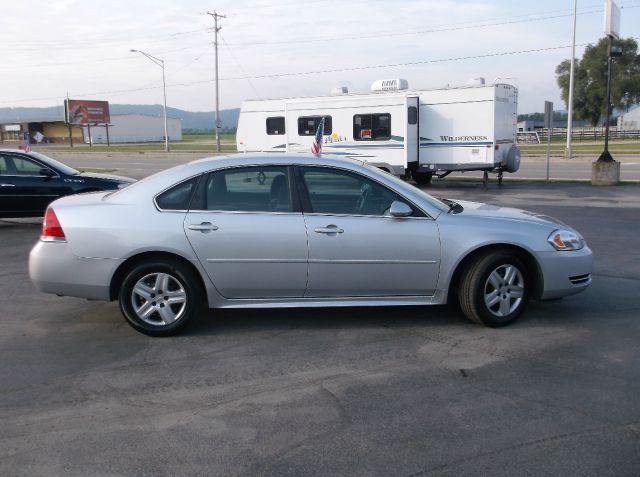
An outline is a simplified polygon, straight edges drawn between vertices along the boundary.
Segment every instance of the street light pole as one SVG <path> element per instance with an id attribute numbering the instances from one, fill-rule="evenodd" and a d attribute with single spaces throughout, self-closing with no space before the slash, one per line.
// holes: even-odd
<path id="1" fill-rule="evenodd" d="M 607 60 L 607 89 L 606 112 L 604 147 L 604 151 L 598 159 L 598 161 L 614 161 L 609 151 L 609 129 L 611 110 L 611 81 L 612 51 L 613 39 L 610 35 L 609 38 Z"/>
<path id="2" fill-rule="evenodd" d="M 621 46 L 613 47 L 613 37 L 609 36 L 608 52 L 607 59 L 607 88 L 606 111 L 605 136 L 604 143 L 604 150 L 597 161 L 600 162 L 612 162 L 614 160 L 609 151 L 609 136 L 611 116 L 611 82 L 613 58 L 623 55 Z"/>
<path id="3" fill-rule="evenodd" d="M 162 68 L 163 92 L 163 98 L 164 100 L 163 105 L 164 127 L 165 152 L 169 152 L 169 139 L 168 132 L 166 98 L 166 88 L 165 69 L 165 65 L 163 60 L 155 57 L 145 52 L 134 49 L 129 50 L 134 53 L 136 52 L 141 54 L 150 60 L 154 63 Z"/>
<path id="4" fill-rule="evenodd" d="M 614 0 L 606 0 L 605 7 L 605 16 L 604 31 L 609 40 L 607 51 L 607 86 L 606 109 L 604 150 L 597 160 L 592 163 L 592 184 L 601 186 L 617 185 L 620 180 L 620 162 L 614 160 L 609 151 L 609 135 L 611 116 L 611 96 L 612 68 L 613 58 L 622 55 L 622 47 L 613 45 L 614 39 L 619 39 L 620 10 L 617 6 Z"/>

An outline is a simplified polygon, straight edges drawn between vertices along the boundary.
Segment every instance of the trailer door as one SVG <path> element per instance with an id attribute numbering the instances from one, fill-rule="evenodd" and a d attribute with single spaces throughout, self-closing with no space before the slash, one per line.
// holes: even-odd
<path id="1" fill-rule="evenodd" d="M 408 169 L 416 169 L 419 164 L 420 145 L 419 142 L 419 97 L 405 97 L 405 141 L 404 145 L 405 163 Z"/>

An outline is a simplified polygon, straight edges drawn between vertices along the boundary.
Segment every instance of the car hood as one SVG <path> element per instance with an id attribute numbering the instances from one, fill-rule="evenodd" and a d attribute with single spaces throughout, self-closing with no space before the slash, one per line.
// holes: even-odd
<path id="1" fill-rule="evenodd" d="M 561 221 L 552 217 L 546 215 L 515 208 L 503 207 L 484 203 L 456 200 L 464 209 L 459 215 L 469 217 L 471 216 L 489 219 L 510 221 L 519 222 L 536 223 L 554 228 L 563 228 L 572 229 Z"/>
<path id="2" fill-rule="evenodd" d="M 78 176 L 85 178 L 107 180 L 124 183 L 132 183 L 137 181 L 135 179 L 123 176 L 108 174 L 89 172 L 81 172 Z"/>

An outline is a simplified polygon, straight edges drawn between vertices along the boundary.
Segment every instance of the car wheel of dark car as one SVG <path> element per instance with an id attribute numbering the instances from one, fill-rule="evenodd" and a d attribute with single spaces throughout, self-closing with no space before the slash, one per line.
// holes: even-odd
<path id="1" fill-rule="evenodd" d="M 197 315 L 201 308 L 201 297 L 200 286 L 192 271 L 178 261 L 168 260 L 169 261 L 150 260 L 141 263 L 134 267 L 126 276 L 120 288 L 119 299 L 120 308 L 124 316 L 130 325 L 137 330 L 152 336 L 166 336 L 175 334 Z"/>
<path id="2" fill-rule="evenodd" d="M 419 185 L 427 185 L 431 183 L 432 179 L 433 173 L 427 172 L 428 173 L 420 172 L 413 172 L 412 175 L 412 179 Z"/>
<path id="3" fill-rule="evenodd" d="M 464 314 L 471 320 L 489 327 L 499 327 L 507 325 L 517 319 L 527 306 L 531 293 L 531 283 L 525 266 L 515 253 L 507 251 L 494 251 L 482 256 L 472 263 L 462 278 L 460 285 L 459 294 L 460 305 Z"/>

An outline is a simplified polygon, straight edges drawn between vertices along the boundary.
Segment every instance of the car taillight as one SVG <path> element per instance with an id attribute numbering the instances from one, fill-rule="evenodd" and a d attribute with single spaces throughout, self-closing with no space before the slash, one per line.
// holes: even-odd
<path id="1" fill-rule="evenodd" d="M 66 237 L 59 221 L 53 209 L 51 208 L 47 208 L 43 221 L 40 239 L 43 241 L 54 242 L 66 242 Z"/>

